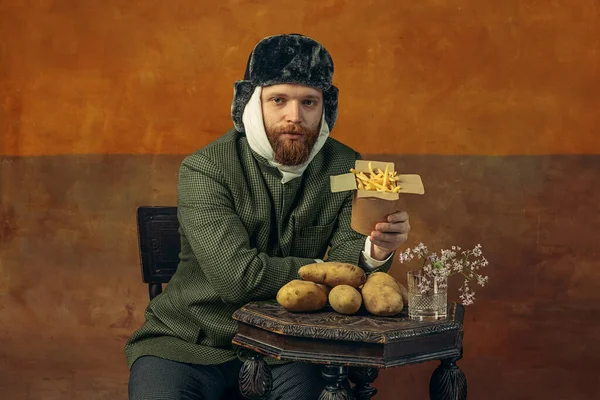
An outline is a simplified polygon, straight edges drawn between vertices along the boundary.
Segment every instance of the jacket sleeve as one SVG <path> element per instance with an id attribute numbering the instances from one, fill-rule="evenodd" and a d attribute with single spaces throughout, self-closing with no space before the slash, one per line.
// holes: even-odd
<path id="1" fill-rule="evenodd" d="M 327 257 L 327 261 L 335 261 L 349 263 L 358 266 L 361 252 L 364 248 L 366 237 L 351 229 L 350 225 L 352 205 L 352 193 L 348 192 L 349 194 L 338 216 L 337 225 L 330 239 L 330 248 Z"/>
<path id="2" fill-rule="evenodd" d="M 292 257 L 271 257 L 251 246 L 248 233 L 235 211 L 231 195 L 225 184 L 222 173 L 211 161 L 197 154 L 184 160 L 179 171 L 178 190 L 178 214 L 180 225 L 204 274 L 215 291 L 224 301 L 237 304 L 264 299 L 274 298 L 280 288 L 289 281 L 299 278 L 297 272 L 302 265 L 314 263 L 315 259 Z"/>

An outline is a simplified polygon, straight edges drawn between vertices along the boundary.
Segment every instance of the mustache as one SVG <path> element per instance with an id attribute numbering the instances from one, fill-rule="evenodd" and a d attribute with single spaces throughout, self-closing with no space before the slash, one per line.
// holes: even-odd
<path id="1" fill-rule="evenodd" d="M 274 129 L 274 133 L 279 134 L 294 134 L 307 135 L 311 133 L 311 131 L 310 130 L 305 128 L 298 125 L 292 125 L 294 126 L 279 127 Z"/>

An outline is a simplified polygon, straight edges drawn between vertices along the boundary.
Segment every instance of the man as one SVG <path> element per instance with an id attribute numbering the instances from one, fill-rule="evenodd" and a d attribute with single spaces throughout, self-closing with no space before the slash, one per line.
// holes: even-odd
<path id="1" fill-rule="evenodd" d="M 297 271 L 303 265 L 321 261 L 327 252 L 328 260 L 352 263 L 368 270 L 387 270 L 391 264 L 391 254 L 406 240 L 409 228 L 406 212 L 389 215 L 388 222 L 380 223 L 368 238 L 350 229 L 351 192 L 330 193 L 329 176 L 348 172 L 360 155 L 328 136 L 336 121 L 338 90 L 332 85 L 333 63 L 329 54 L 318 42 L 300 35 L 292 34 L 268 37 L 259 42 L 250 55 L 244 80 L 236 82 L 232 107 L 233 130 L 185 159 L 181 165 L 178 186 L 178 213 L 182 245 L 178 270 L 162 294 L 151 301 L 147 309 L 145 324 L 132 335 L 126 346 L 126 354 L 131 371 L 129 391 L 130 399 L 219 399 L 227 388 L 236 388 L 241 362 L 237 359 L 231 343 L 237 327 L 230 315 L 247 302 L 274 298 L 278 290 L 290 280 L 298 278 Z M 318 366 L 302 363 L 273 364 L 273 399 L 316 399 L 325 385 Z"/>

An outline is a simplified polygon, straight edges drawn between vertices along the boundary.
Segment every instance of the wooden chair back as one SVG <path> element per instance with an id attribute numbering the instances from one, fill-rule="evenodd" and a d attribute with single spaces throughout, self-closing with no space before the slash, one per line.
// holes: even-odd
<path id="1" fill-rule="evenodd" d="M 162 284 L 167 284 L 176 271 L 179 263 L 180 243 L 179 225 L 177 215 L 177 207 L 171 206 L 140 206 L 137 210 L 137 219 L 139 248 L 142 271 L 142 281 L 148 284 L 150 300 L 162 292 Z"/>

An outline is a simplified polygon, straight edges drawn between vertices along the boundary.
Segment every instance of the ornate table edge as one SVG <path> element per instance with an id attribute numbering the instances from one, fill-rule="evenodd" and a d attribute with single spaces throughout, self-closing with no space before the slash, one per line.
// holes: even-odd
<path id="1" fill-rule="evenodd" d="M 449 302 L 454 316 L 453 320 L 422 321 L 423 325 L 414 328 L 382 332 L 359 331 L 345 328 L 328 326 L 318 327 L 311 325 L 297 325 L 281 322 L 268 316 L 246 308 L 247 306 L 273 303 L 273 300 L 249 303 L 236 311 L 232 316 L 234 320 L 275 333 L 290 336 L 325 339 L 330 340 L 342 340 L 382 344 L 415 337 L 451 331 L 462 331 L 463 324 L 464 312 L 464 306 L 457 303 Z"/>
<path id="2" fill-rule="evenodd" d="M 353 357 L 341 356 L 328 356 L 327 361 L 305 351 L 281 350 L 276 347 L 243 335 L 236 335 L 232 341 L 232 343 L 240 348 L 244 348 L 267 357 L 277 360 L 293 362 L 308 362 L 313 364 L 328 365 L 341 365 L 351 367 L 361 368 L 368 367 L 380 369 L 384 369 L 439 360 L 454 358 L 460 356 L 460 350 L 453 348 L 449 348 L 430 353 L 426 355 L 422 354 L 416 354 L 399 359 L 391 360 L 381 360 L 378 362 L 370 361 Z"/>

